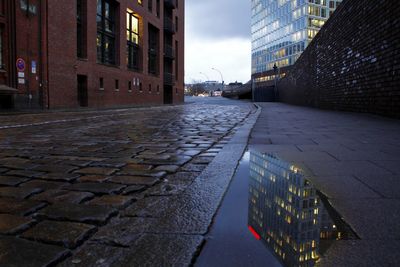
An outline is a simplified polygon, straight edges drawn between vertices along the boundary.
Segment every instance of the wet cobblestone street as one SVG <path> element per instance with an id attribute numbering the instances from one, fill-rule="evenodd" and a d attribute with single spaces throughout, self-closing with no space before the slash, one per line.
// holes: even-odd
<path id="1" fill-rule="evenodd" d="M 79 112 L 60 112 L 23 115 L 0 116 L 0 266 L 46 266 L 50 265 L 73 266 L 134 266 L 146 263 L 161 264 L 166 262 L 170 265 L 190 262 L 194 252 L 192 248 L 199 247 L 203 239 L 202 233 L 204 226 L 199 224 L 199 231 L 193 232 L 193 226 L 186 228 L 179 221 L 201 222 L 203 218 L 185 217 L 191 205 L 197 205 L 183 196 L 185 191 L 190 190 L 195 180 L 231 138 L 233 133 L 255 109 L 250 103 L 225 100 L 222 101 L 199 102 L 178 106 Z"/>

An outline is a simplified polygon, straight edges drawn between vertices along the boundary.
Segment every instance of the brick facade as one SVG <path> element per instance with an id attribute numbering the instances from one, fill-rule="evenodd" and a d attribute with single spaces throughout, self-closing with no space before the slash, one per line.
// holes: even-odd
<path id="1" fill-rule="evenodd" d="M 304 105 L 327 109 L 373 113 L 400 118 L 400 16 L 400 1 L 384 0 L 374 2 L 363 0 L 345 0 L 339 7 L 313 40 L 289 72 L 278 84 L 279 97 L 281 101 L 293 104 Z"/>
<path id="2" fill-rule="evenodd" d="M 63 0 L 59 1 L 33 0 L 27 1 L 35 11 L 30 13 L 23 9 L 23 1 L 4 0 L 7 2 L 15 2 L 12 12 L 8 14 L 15 27 L 7 32 L 15 32 L 16 40 L 13 47 L 15 54 L 7 64 L 8 79 L 0 79 L 0 83 L 19 89 L 15 101 L 15 107 L 72 108 L 82 106 L 82 102 L 78 98 L 78 76 L 83 79 L 84 89 L 87 95 L 87 107 L 100 107 L 179 103 L 183 102 L 184 92 L 184 0 L 142 0 L 142 5 L 136 0 L 109 0 L 116 5 L 115 27 L 116 63 L 112 65 L 98 63 L 96 42 L 97 34 L 96 13 L 97 0 L 82 0 L 84 15 L 83 23 L 85 55 L 81 58 L 77 58 L 77 0 Z M 133 11 L 139 19 L 139 68 L 135 70 L 129 69 L 127 65 L 127 58 L 126 13 L 128 8 Z M 149 27 L 154 27 L 158 32 L 158 70 L 156 74 L 149 73 L 148 68 L 149 35 L 148 31 Z M 25 80 L 22 84 L 15 69 L 15 61 L 18 57 L 26 61 L 26 69 L 23 74 Z M 167 59 L 164 48 L 167 37 L 175 52 L 174 58 Z M 165 31 L 165 21 L 168 16 L 173 23 L 174 31 L 170 32 Z M 172 74 L 173 81 L 166 81 L 165 77 Z M 100 78 L 103 78 L 103 88 L 100 88 Z M 12 43 L 12 39 L 7 39 L 6 43 Z M 31 68 L 36 64 L 36 72 Z M 165 76 L 166 67 L 170 68 Z M 150 6 L 148 1 L 152 1 L 151 11 Z"/>

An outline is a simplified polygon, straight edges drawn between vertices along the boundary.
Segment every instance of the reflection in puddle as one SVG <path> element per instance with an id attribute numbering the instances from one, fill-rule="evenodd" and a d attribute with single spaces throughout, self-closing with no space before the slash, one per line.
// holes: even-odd
<path id="1" fill-rule="evenodd" d="M 306 174 L 299 168 L 292 164 L 281 160 L 273 155 L 260 153 L 256 151 L 250 151 L 250 160 L 249 202 L 248 225 L 250 230 L 257 239 L 261 239 L 286 266 L 313 266 L 325 249 L 330 244 L 327 240 L 341 239 L 344 234 L 338 226 L 331 217 L 329 213 L 333 215 L 330 207 L 325 208 L 323 203 L 316 190 L 307 178 Z"/>

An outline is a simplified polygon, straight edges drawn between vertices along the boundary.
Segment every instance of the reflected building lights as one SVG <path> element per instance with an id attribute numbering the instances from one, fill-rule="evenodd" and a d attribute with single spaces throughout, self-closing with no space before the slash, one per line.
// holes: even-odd
<path id="1" fill-rule="evenodd" d="M 340 237 L 340 233 L 318 195 L 316 190 L 307 178 L 301 168 L 281 160 L 273 155 L 260 153 L 256 151 L 251 151 L 250 160 L 249 202 L 248 225 L 259 235 L 261 239 L 274 253 L 278 258 L 288 266 L 313 266 L 316 260 L 320 257 L 319 250 L 321 240 L 328 239 L 336 239 Z"/>

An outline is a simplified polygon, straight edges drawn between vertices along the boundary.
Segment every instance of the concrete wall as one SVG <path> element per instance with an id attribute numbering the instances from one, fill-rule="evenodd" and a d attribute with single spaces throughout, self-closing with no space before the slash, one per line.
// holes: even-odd
<path id="1" fill-rule="evenodd" d="M 386 0 L 375 1 L 359 0 L 345 0 L 328 21 L 285 77 L 278 84 L 280 100 L 287 103 L 311 106 L 321 108 L 360 112 L 367 112 L 400 118 L 400 15 L 400 1 Z"/>

